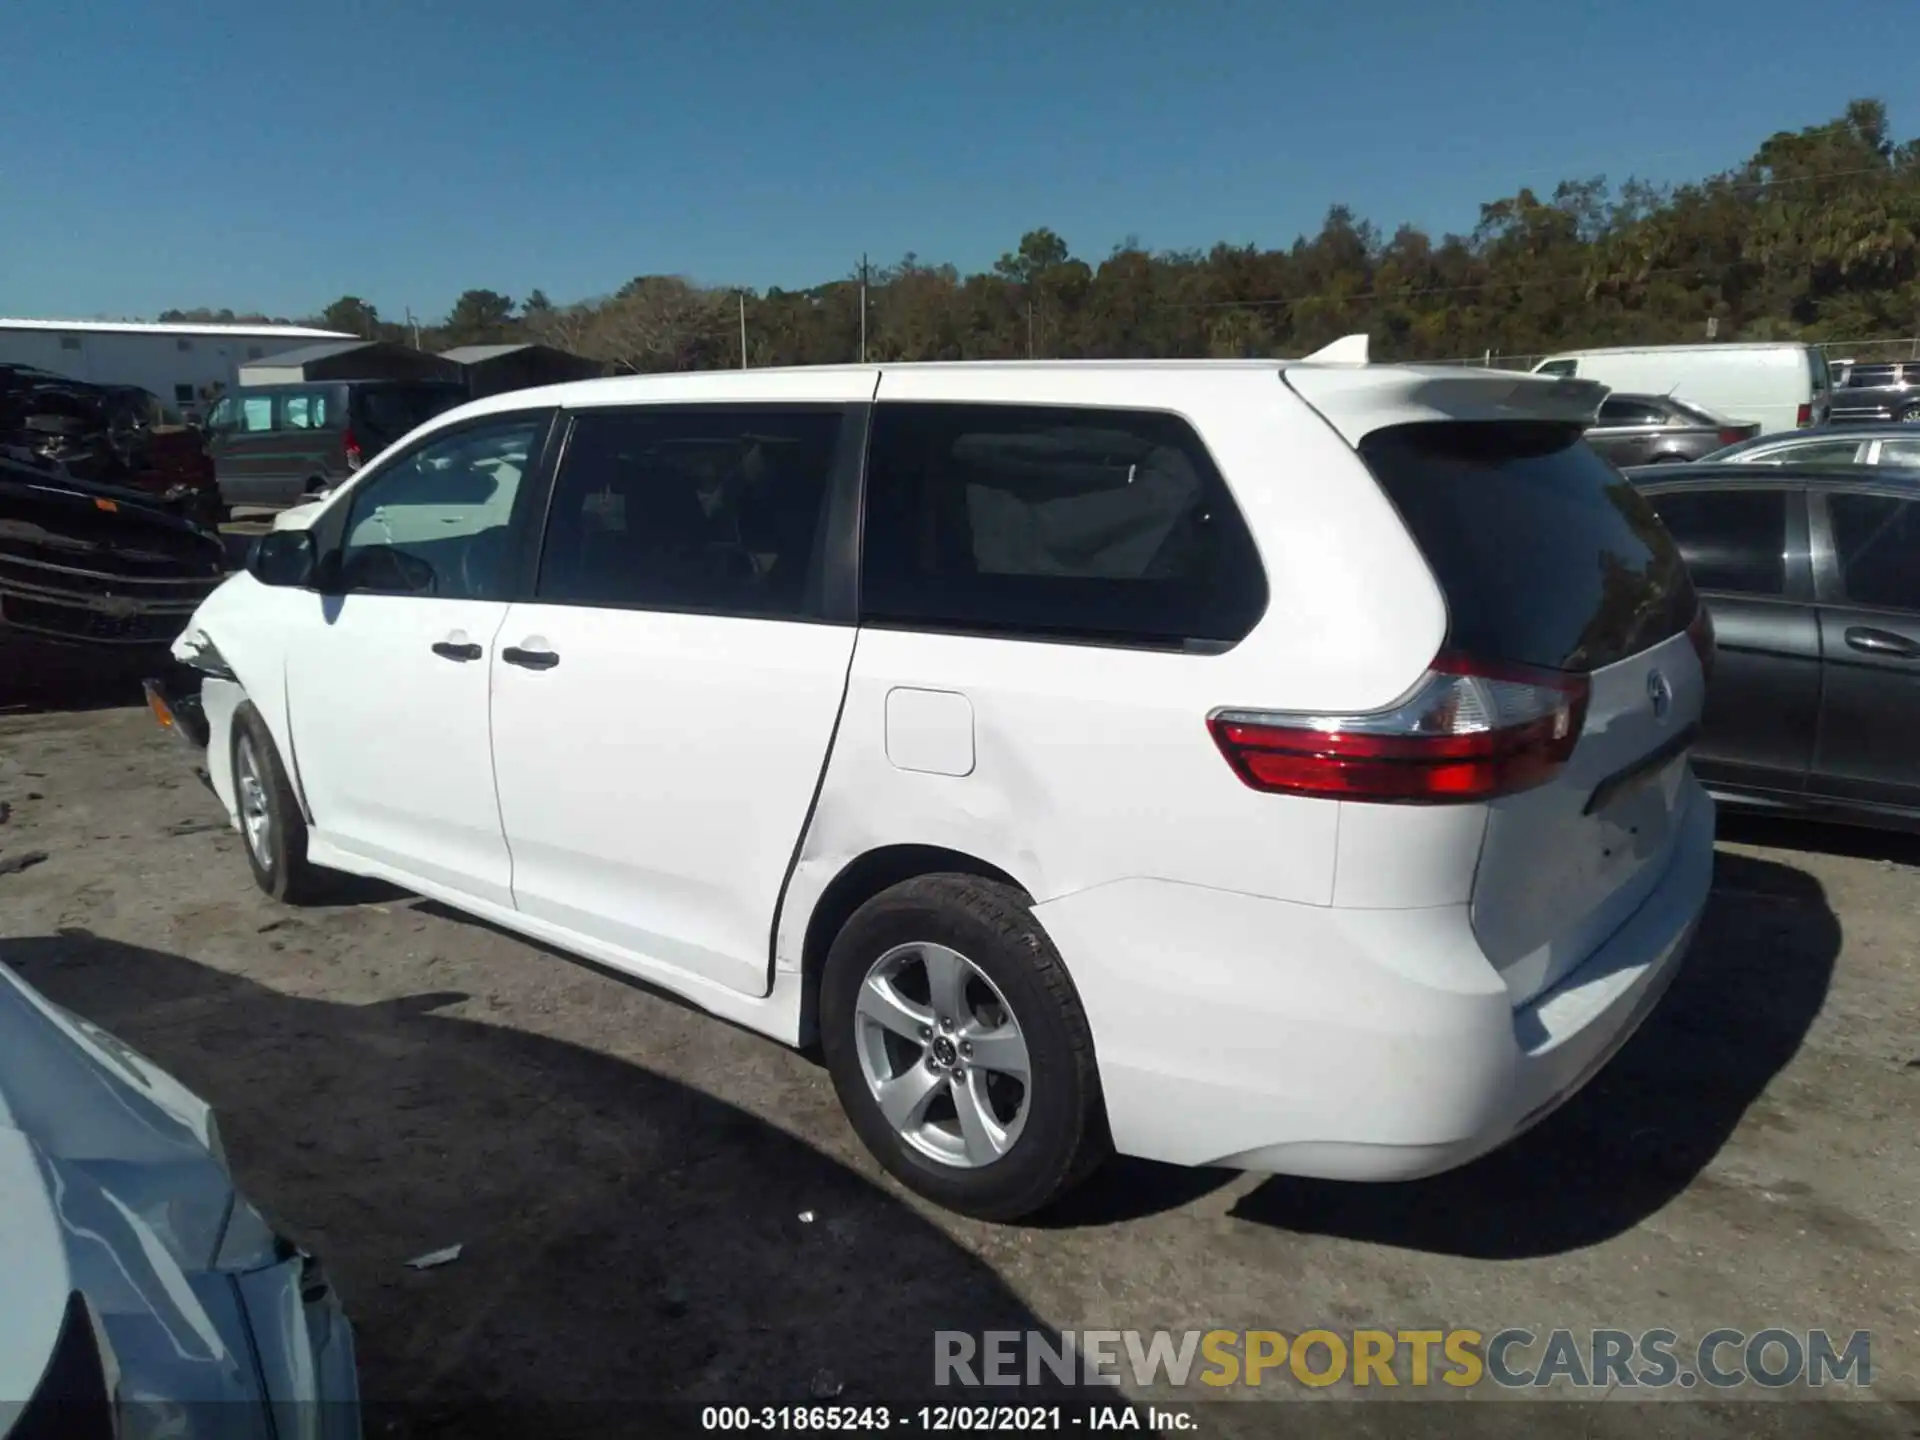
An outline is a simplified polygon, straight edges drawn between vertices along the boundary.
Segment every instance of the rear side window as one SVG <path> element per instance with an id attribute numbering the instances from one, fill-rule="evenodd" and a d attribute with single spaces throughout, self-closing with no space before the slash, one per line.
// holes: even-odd
<path id="1" fill-rule="evenodd" d="M 1665 424 L 1668 414 L 1662 407 L 1650 402 L 1613 397 L 1604 401 L 1599 413 L 1599 425 L 1604 426 L 1644 426 Z"/>
<path id="2" fill-rule="evenodd" d="M 1783 596 L 1786 588 L 1787 494 L 1784 490 L 1686 490 L 1654 495 L 1648 499 L 1673 537 L 1697 589 L 1770 597 Z"/>
<path id="3" fill-rule="evenodd" d="M 271 431 L 274 427 L 273 422 L 274 400 L 271 395 L 244 396 L 239 402 L 238 429 L 246 433 L 262 433 Z"/>
<path id="4" fill-rule="evenodd" d="M 316 430 L 326 427 L 328 416 L 327 394 L 323 391 L 303 391 L 284 394 L 281 398 L 282 412 L 280 428 L 294 430 Z"/>
<path id="5" fill-rule="evenodd" d="M 464 396 L 452 388 L 429 386 L 381 386 L 362 389 L 356 395 L 356 412 L 368 428 L 387 441 L 396 439 L 461 402 Z"/>
<path id="6" fill-rule="evenodd" d="M 1449 645 L 1485 659 L 1574 671 L 1597 670 L 1684 631 L 1698 604 L 1678 550 L 1644 497 L 1581 440 L 1578 427 L 1541 422 L 1439 422 L 1390 427 L 1368 434 L 1358 447 L 1425 556 L 1445 596 L 1449 613 Z"/>
<path id="7" fill-rule="evenodd" d="M 1867 388 L 1884 387 L 1898 383 L 1898 374 L 1895 366 L 1887 364 L 1857 365 L 1850 371 L 1847 380 L 1847 388 Z"/>
<path id="8" fill-rule="evenodd" d="M 1537 373 L 1565 377 L 1575 375 L 1577 370 L 1577 361 L 1570 359 L 1549 361 L 1539 366 Z"/>
<path id="9" fill-rule="evenodd" d="M 1920 568 L 1913 559 L 1920 551 L 1920 503 L 1892 496 L 1861 494 L 1839 494 L 1829 497 L 1828 506 L 1843 588 L 1849 601 L 1864 606 L 1920 612 Z"/>
<path id="10" fill-rule="evenodd" d="M 836 406 L 767 408 L 707 405 L 580 413 L 574 423 L 554 489 L 536 594 L 543 601 L 782 619 L 814 618 L 821 613 L 825 509 L 843 412 Z"/>
<path id="11" fill-rule="evenodd" d="M 869 622 L 1041 638 L 1073 638 L 1120 645 L 1217 648 L 1245 638 L 1267 606 L 1267 586 L 1250 533 L 1203 445 L 1186 421 L 1165 413 L 1057 407 L 884 402 L 876 408 L 867 475 L 862 567 L 862 617 Z"/>

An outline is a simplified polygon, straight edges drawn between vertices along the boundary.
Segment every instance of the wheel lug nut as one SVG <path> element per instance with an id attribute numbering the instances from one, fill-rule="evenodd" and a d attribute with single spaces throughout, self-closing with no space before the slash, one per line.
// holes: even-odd
<path id="1" fill-rule="evenodd" d="M 936 1072 L 941 1068 L 940 1063 L 937 1057 L 929 1054 L 926 1059 L 926 1066 L 929 1071 Z"/>
<path id="2" fill-rule="evenodd" d="M 960 1047 L 960 1053 L 964 1056 L 971 1057 L 973 1050 L 971 1043 L 967 1041 L 962 1041 Z"/>
<path id="3" fill-rule="evenodd" d="M 932 1037 L 932 1028 L 928 1026 L 919 1026 L 919 1035 L 924 1040 L 930 1040 Z"/>
<path id="4" fill-rule="evenodd" d="M 951 1018 L 943 1016 L 940 1020 L 940 1026 L 943 1031 L 950 1032 L 954 1029 L 954 1024 Z"/>

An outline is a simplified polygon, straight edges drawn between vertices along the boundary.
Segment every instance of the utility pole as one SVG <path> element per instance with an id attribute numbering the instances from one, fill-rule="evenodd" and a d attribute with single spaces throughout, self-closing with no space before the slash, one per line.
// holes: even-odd
<path id="1" fill-rule="evenodd" d="M 860 327 L 859 360 L 863 365 L 866 361 L 867 337 L 867 310 L 868 264 L 867 257 L 864 252 L 861 259 L 860 278 Z"/>
<path id="2" fill-rule="evenodd" d="M 748 366 L 746 320 L 744 304 L 744 290 L 736 293 L 739 306 L 739 324 L 741 355 L 741 367 L 744 371 Z"/>
<path id="3" fill-rule="evenodd" d="M 1027 311 L 1027 358 L 1031 361 L 1034 357 L 1034 312 L 1032 300 L 1028 298 L 1026 307 Z"/>
<path id="4" fill-rule="evenodd" d="M 420 350 L 419 327 L 413 316 L 410 307 L 407 307 L 404 313 L 407 326 L 411 329 L 413 349 Z"/>

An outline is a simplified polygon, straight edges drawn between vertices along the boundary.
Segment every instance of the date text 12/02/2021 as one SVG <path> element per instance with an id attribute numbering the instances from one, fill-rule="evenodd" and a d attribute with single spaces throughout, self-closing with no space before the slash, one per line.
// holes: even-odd
<path id="1" fill-rule="evenodd" d="M 912 1434 L 965 1433 L 995 1435 L 1022 1433 L 1132 1431 L 1179 1433 L 1197 1430 L 1195 1415 L 1182 1408 L 1105 1403 L 1080 1406 L 959 1404 L 896 1409 L 885 1405 L 710 1406 L 701 1411 L 701 1429 L 719 1432 L 898 1432 Z"/>

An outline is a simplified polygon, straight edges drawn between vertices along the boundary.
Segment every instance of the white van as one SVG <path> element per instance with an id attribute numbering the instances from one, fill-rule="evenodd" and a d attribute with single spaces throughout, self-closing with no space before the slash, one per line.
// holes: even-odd
<path id="1" fill-rule="evenodd" d="M 1595 380 L 1615 391 L 1675 396 L 1733 420 L 1759 423 L 1762 435 L 1827 422 L 1832 388 L 1826 359 L 1818 348 L 1804 344 L 1768 342 L 1608 348 L 1562 352 L 1535 365 L 1534 372 Z"/>
<path id="2" fill-rule="evenodd" d="M 1681 556 L 1638 494 L 1582 440 L 1604 393 L 1594 383 L 1440 367 L 1160 361 L 821 367 L 609 379 L 495 395 L 440 416 L 355 474 L 300 528 L 275 529 L 199 612 L 174 653 L 205 675 L 192 707 L 153 681 L 158 715 L 181 715 L 267 893 L 297 903 L 337 871 L 378 877 L 647 982 L 792 1044 L 815 1038 L 857 1133 L 902 1183 L 950 1208 L 998 1220 L 1030 1213 L 1086 1175 L 1108 1149 L 1163 1162 L 1363 1180 L 1405 1179 L 1461 1165 L 1532 1125 L 1590 1080 L 1660 1000 L 1693 936 L 1712 879 L 1714 807 L 1688 768 L 1713 643 Z"/>

